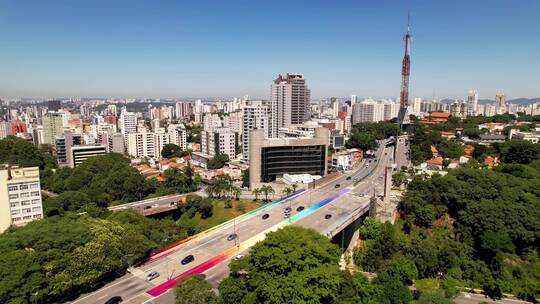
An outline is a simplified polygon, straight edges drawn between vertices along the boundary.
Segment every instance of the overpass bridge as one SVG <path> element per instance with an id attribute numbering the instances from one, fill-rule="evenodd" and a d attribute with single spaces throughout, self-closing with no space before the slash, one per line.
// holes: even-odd
<path id="1" fill-rule="evenodd" d="M 205 274 L 208 281 L 215 285 L 229 273 L 228 264 L 234 256 L 247 252 L 251 246 L 264 239 L 266 234 L 289 225 L 298 225 L 316 230 L 330 238 L 343 249 L 347 248 L 362 222 L 370 213 L 370 196 L 380 196 L 383 192 L 384 175 L 396 158 L 393 151 L 400 143 L 399 139 L 395 145 L 388 146 L 382 144 L 376 153 L 376 161 L 363 160 L 357 169 L 320 184 L 314 189 L 308 189 L 294 194 L 289 197 L 268 204 L 249 213 L 217 226 L 167 248 L 152 255 L 145 264 L 131 269 L 131 273 L 118 281 L 110 284 L 93 293 L 81 297 L 73 303 L 81 304 L 98 303 L 105 298 L 118 295 L 123 297 L 129 303 L 174 303 L 174 296 L 171 291 L 179 280 L 195 274 Z M 144 279 L 149 271 L 157 271 L 161 276 L 149 282 Z M 194 261 L 186 265 L 181 265 L 180 261 L 187 255 L 194 255 Z M 292 209 L 291 218 L 284 218 L 284 210 L 288 207 Z M 238 235 L 237 239 L 229 241 L 227 237 L 234 233 Z"/>

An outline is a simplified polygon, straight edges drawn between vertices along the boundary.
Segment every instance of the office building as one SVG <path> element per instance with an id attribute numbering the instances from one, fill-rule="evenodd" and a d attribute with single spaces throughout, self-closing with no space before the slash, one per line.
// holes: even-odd
<path id="1" fill-rule="evenodd" d="M 64 165 L 68 164 L 68 155 L 69 157 L 71 147 L 75 145 L 82 145 L 82 138 L 81 134 L 74 134 L 70 131 L 66 131 L 61 135 L 56 137 L 55 142 L 56 155 L 57 161 L 59 165 Z"/>
<path id="2" fill-rule="evenodd" d="M 44 115 L 42 119 L 43 125 L 43 144 L 47 144 L 54 145 L 56 137 L 63 134 L 64 123 L 63 122 L 63 116 L 61 113 L 49 112 Z"/>
<path id="3" fill-rule="evenodd" d="M 70 168 L 75 168 L 76 167 L 89 158 L 94 156 L 103 155 L 107 153 L 107 148 L 102 145 L 80 145 L 71 147 L 69 156 Z"/>
<path id="4" fill-rule="evenodd" d="M 223 128 L 216 128 L 212 131 L 201 131 L 201 150 L 203 153 L 213 157 L 218 154 L 224 154 L 228 155 L 229 159 L 231 160 L 236 158 L 236 147 L 238 144 L 238 134 L 229 129 L 231 128 L 221 127 Z"/>
<path id="5" fill-rule="evenodd" d="M 41 197 L 39 171 L 39 167 L 28 167 L 22 168 L 14 166 L 5 166 L 0 169 L 0 233 L 4 231 L 11 226 L 21 226 L 31 221 L 43 218 L 42 198 Z"/>
<path id="6" fill-rule="evenodd" d="M 265 139 L 265 134 L 263 129 L 255 129 L 250 131 L 250 165 L 249 169 L 250 183 L 250 188 L 258 187 L 262 183 L 273 181 L 285 174 L 306 174 L 324 176 L 327 171 L 327 150 L 329 139 L 329 131 L 325 128 L 316 128 L 314 138 L 273 138 Z"/>
<path id="7" fill-rule="evenodd" d="M 288 127 L 295 124 L 300 124 L 309 119 L 310 92 L 306 84 L 303 74 L 294 74 L 288 73 L 286 74 L 280 74 L 274 81 L 271 87 L 271 99 L 268 105 L 269 116 L 268 131 L 268 137 L 275 138 L 278 136 L 278 129 L 284 127 Z"/>
<path id="8" fill-rule="evenodd" d="M 478 95 L 476 91 L 475 90 L 471 90 L 468 92 L 467 103 L 467 116 L 477 116 L 478 114 Z"/>
<path id="9" fill-rule="evenodd" d="M 54 112 L 58 112 L 61 108 L 61 101 L 59 100 L 49 100 L 48 102 L 47 100 L 47 105 L 48 111 Z"/>
<path id="10" fill-rule="evenodd" d="M 243 128 L 242 132 L 243 150 L 243 162 L 247 164 L 249 163 L 249 152 L 250 130 L 259 129 L 264 130 L 265 134 L 268 134 L 268 107 L 261 101 L 250 101 L 249 105 L 244 106 L 243 111 Z"/>

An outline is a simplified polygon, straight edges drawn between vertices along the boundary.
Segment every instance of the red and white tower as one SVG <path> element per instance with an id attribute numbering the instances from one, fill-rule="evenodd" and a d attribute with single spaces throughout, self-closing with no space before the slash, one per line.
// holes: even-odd
<path id="1" fill-rule="evenodd" d="M 408 113 L 407 113 L 409 94 L 409 87 L 410 65 L 410 43 L 411 39 L 410 28 L 410 17 L 408 17 L 408 21 L 407 32 L 404 38 L 405 42 L 405 52 L 404 57 L 402 63 L 402 69 L 401 76 L 402 74 L 400 97 L 400 108 L 398 116 L 398 122 L 401 126 L 408 123 Z"/>

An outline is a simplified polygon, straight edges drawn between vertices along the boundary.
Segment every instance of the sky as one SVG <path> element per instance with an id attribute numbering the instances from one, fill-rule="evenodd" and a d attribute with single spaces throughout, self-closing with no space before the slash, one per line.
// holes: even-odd
<path id="1" fill-rule="evenodd" d="M 476 89 L 480 97 L 493 99 L 497 91 L 505 92 L 507 98 L 540 97 L 540 0 L 367 1 L 321 1 L 313 0 L 279 1 L 196 0 L 192 1 L 56 0 L 0 0 L 0 97 L 197 97 L 224 98 L 249 95 L 255 98 L 269 98 L 271 81 L 281 72 L 304 73 L 313 98 L 356 94 L 361 97 L 392 98 L 399 96 L 401 66 L 404 44 L 403 37 L 407 27 L 407 11 L 411 12 L 412 47 L 410 89 L 410 97 L 439 98 L 463 98 L 469 89 Z"/>

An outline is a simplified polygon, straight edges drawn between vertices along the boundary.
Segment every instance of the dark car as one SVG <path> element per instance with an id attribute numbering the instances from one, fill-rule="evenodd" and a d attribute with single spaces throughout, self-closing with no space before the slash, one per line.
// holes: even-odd
<path id="1" fill-rule="evenodd" d="M 326 214 L 325 217 L 325 219 L 329 219 L 333 216 L 330 214 Z"/>
<path id="2" fill-rule="evenodd" d="M 123 301 L 122 297 L 118 296 L 114 296 L 112 297 L 105 302 L 104 304 L 117 304 L 122 302 Z"/>
<path id="3" fill-rule="evenodd" d="M 340 184 L 336 184 L 335 187 L 335 188 L 339 188 L 340 186 Z"/>
<path id="4" fill-rule="evenodd" d="M 262 217 L 263 220 L 265 220 L 269 218 L 269 214 L 267 213 L 265 213 Z"/>
<path id="5" fill-rule="evenodd" d="M 237 238 L 237 234 L 230 234 L 227 238 L 228 241 L 231 241 Z"/>
<path id="6" fill-rule="evenodd" d="M 298 207 L 297 207 L 296 211 L 299 212 L 305 209 L 305 207 L 304 206 L 300 206 Z"/>
<path id="7" fill-rule="evenodd" d="M 351 176 L 349 176 L 345 179 L 348 180 L 352 179 L 351 178 Z"/>
<path id="8" fill-rule="evenodd" d="M 184 265 L 185 265 L 193 261 L 194 260 L 194 256 L 193 255 L 190 255 L 186 256 L 183 260 L 182 258 L 181 264 Z"/>

